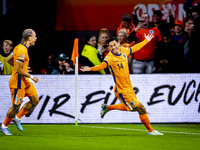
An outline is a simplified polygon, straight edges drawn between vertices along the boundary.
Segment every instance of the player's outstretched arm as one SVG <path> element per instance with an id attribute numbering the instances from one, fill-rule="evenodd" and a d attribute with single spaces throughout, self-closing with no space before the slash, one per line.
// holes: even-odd
<path id="1" fill-rule="evenodd" d="M 100 71 L 106 68 L 107 67 L 107 63 L 105 62 L 103 62 L 99 65 L 97 65 L 93 67 L 83 66 L 81 66 L 80 70 L 84 72 L 87 71 Z"/>
<path id="2" fill-rule="evenodd" d="M 85 66 L 81 66 L 80 70 L 83 72 L 88 71 L 92 70 L 89 68 L 91 67 Z"/>

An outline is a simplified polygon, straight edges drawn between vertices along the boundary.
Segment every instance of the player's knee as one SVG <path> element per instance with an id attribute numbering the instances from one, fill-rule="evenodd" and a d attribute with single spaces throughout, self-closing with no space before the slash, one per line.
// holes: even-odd
<path id="1" fill-rule="evenodd" d="M 35 106 L 39 103 L 39 99 L 37 95 L 29 97 L 30 101 L 33 106 Z"/>
<path id="2" fill-rule="evenodd" d="M 139 103 L 139 105 L 137 107 L 138 113 L 141 115 L 146 114 L 146 108 L 142 105 L 144 104 Z"/>
<path id="3" fill-rule="evenodd" d="M 32 104 L 35 106 L 39 103 L 39 99 L 38 98 L 34 100 Z"/>
<path id="4" fill-rule="evenodd" d="M 146 114 L 146 109 L 144 107 L 141 111 L 142 114 Z"/>
<path id="5" fill-rule="evenodd" d="M 138 113 L 141 115 L 142 115 L 146 114 L 146 110 L 144 109 L 139 109 Z"/>
<path id="6" fill-rule="evenodd" d="M 10 108 L 7 113 L 7 117 L 10 118 L 14 118 L 16 113 L 17 113 L 20 107 L 20 105 L 15 105 L 13 104 Z"/>
<path id="7" fill-rule="evenodd" d="M 20 105 L 13 105 L 11 108 L 12 111 L 14 112 L 18 112 L 19 108 L 20 110 Z"/>
<path id="8" fill-rule="evenodd" d="M 142 111 L 144 111 L 146 114 L 146 109 L 142 104 L 142 109 L 141 107 Z"/>

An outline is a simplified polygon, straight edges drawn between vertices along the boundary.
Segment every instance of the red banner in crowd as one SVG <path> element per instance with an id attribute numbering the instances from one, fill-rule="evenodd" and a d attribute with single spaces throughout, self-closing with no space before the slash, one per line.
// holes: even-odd
<path id="1" fill-rule="evenodd" d="M 56 30 L 69 31 L 84 31 L 84 30 L 88 31 L 99 30 L 102 28 L 106 28 L 109 30 L 114 30 L 118 27 L 121 22 L 122 16 L 125 14 L 132 14 L 134 6 L 138 5 L 139 9 L 137 13 L 138 17 L 143 13 L 147 12 L 150 16 L 150 20 L 152 20 L 152 15 L 154 10 L 161 10 L 163 14 L 162 20 L 168 19 L 168 8 L 170 8 L 175 19 L 183 20 L 186 14 L 183 8 L 183 3 L 184 5 L 185 0 L 144 0 L 142 1 L 138 0 L 132 1 L 134 0 L 102 0 L 98 1 L 90 0 L 57 0 L 56 26 Z M 199 3 L 200 0 L 195 0 L 195 3 Z"/>

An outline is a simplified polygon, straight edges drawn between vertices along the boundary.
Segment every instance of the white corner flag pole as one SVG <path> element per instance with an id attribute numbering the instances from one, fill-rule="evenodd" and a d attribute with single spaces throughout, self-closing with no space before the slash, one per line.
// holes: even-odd
<path id="1" fill-rule="evenodd" d="M 75 70 L 75 125 L 78 125 L 78 57 L 76 57 Z"/>

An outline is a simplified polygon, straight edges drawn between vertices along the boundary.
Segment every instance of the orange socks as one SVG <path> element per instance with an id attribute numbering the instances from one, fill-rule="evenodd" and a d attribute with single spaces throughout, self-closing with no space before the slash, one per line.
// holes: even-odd
<path id="1" fill-rule="evenodd" d="M 21 117 L 25 115 L 30 111 L 28 111 L 23 108 L 22 108 L 16 116 L 20 119 L 23 118 Z"/>
<path id="2" fill-rule="evenodd" d="M 8 126 L 9 124 L 13 119 L 14 118 L 8 118 L 6 115 L 5 121 L 4 119 L 3 125 Z"/>
<path id="3" fill-rule="evenodd" d="M 149 131 L 147 132 L 152 132 L 153 131 L 153 127 L 152 129 L 149 118 L 147 114 L 143 114 L 145 115 L 139 115 L 141 121 L 147 129 Z M 109 105 L 107 108 L 108 112 L 110 110 L 118 110 L 125 111 L 129 111 L 129 110 L 123 103 L 119 103 L 121 104 Z"/>
<path id="4" fill-rule="evenodd" d="M 147 132 L 152 132 L 153 131 L 153 127 L 152 129 L 149 118 L 147 114 L 143 114 L 145 115 L 139 115 L 141 121 L 147 129 L 149 131 Z"/>
<path id="5" fill-rule="evenodd" d="M 107 109 L 108 111 L 111 110 L 117 110 L 128 111 L 127 107 L 122 103 L 118 104 L 112 105 L 109 105 Z"/>
<path id="6" fill-rule="evenodd" d="M 19 120 L 23 117 L 22 116 L 26 115 L 29 111 L 28 111 L 23 108 L 22 108 L 18 114 L 16 115 Z M 7 115 L 3 123 L 4 126 L 7 127 L 13 119 L 14 118 L 8 118 Z"/>

